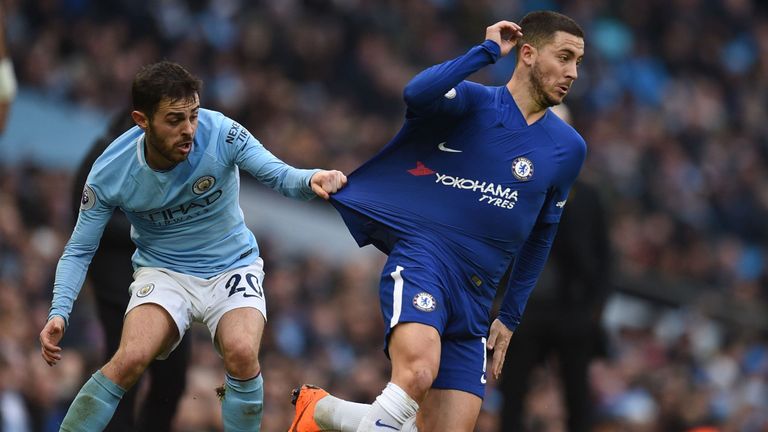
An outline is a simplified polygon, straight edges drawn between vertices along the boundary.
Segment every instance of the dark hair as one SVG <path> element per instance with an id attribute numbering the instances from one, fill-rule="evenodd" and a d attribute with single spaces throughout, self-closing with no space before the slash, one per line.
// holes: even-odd
<path id="1" fill-rule="evenodd" d="M 141 68 L 134 78 L 132 85 L 132 93 L 133 109 L 142 112 L 151 119 L 157 109 L 160 102 L 166 98 L 173 102 L 181 100 L 193 100 L 202 88 L 202 81 L 194 76 L 179 64 L 168 61 L 161 61 Z"/>
<path id="2" fill-rule="evenodd" d="M 522 40 L 518 43 L 518 47 L 524 44 L 528 44 L 536 48 L 540 48 L 548 43 L 553 39 L 556 32 L 561 31 L 584 39 L 584 34 L 582 29 L 574 20 L 567 16 L 556 12 L 543 10 L 531 12 L 525 15 L 520 23 L 523 35 Z"/>

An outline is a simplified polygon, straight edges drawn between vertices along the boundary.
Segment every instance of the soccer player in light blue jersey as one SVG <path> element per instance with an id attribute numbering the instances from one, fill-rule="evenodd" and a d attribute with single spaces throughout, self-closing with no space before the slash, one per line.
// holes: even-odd
<path id="1" fill-rule="evenodd" d="M 410 82 L 404 92 L 407 108 L 405 126 L 384 149 L 349 176 L 349 184 L 331 199 L 359 245 L 372 244 L 390 255 L 381 275 L 380 300 L 386 328 L 385 349 L 392 362 L 391 381 L 372 405 L 345 402 L 307 384 L 294 391 L 296 411 L 290 432 L 343 431 L 472 431 L 481 407 L 486 381 L 486 349 L 493 351 L 490 370 L 498 379 L 512 334 L 519 324 L 526 301 L 546 261 L 569 191 L 583 164 L 587 148 L 582 137 L 547 108 L 561 103 L 575 80 L 584 51 L 583 30 L 571 19 L 556 12 L 540 11 L 525 15 L 520 25 L 503 20 L 487 28 L 484 42 L 459 57 L 423 71 Z M 469 75 L 507 55 L 517 45 L 517 68 L 506 86 L 489 87 L 465 80 Z M 514 266 L 499 317 L 490 323 L 490 308 L 499 282 L 509 267 Z"/>
<path id="2" fill-rule="evenodd" d="M 77 224 L 58 264 L 49 318 L 40 335 L 43 359 L 51 366 L 62 358 L 59 343 L 66 328 L 66 323 L 106 224 L 116 207 L 124 212 L 132 224 L 131 237 L 137 248 L 132 259 L 135 271 L 120 344 L 112 359 L 92 376 L 76 396 L 61 425 L 61 431 L 101 431 L 107 425 L 125 391 L 134 385 L 152 360 L 168 356 L 194 320 L 207 324 L 214 344 L 223 359 L 226 371 L 222 411 L 225 431 L 259 431 L 262 416 L 263 386 L 258 354 L 266 317 L 262 262 L 254 235 L 247 229 L 239 203 L 239 172 L 240 168 L 286 196 L 308 200 L 317 195 L 327 199 L 346 184 L 346 177 L 339 171 L 295 169 L 275 157 L 242 126 L 218 112 L 201 109 L 199 101 L 201 82 L 178 64 L 164 61 L 141 68 L 131 85 L 134 110 L 131 114 L 136 125 L 117 138 L 94 163 L 84 187 Z"/>

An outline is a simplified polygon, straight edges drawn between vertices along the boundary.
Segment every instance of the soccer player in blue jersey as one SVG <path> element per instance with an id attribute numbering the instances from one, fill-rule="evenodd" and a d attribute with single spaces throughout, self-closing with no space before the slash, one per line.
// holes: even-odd
<path id="1" fill-rule="evenodd" d="M 134 109 L 131 114 L 136 125 L 117 138 L 94 163 L 84 189 L 77 223 L 57 267 L 52 304 L 47 322 L 40 334 L 43 358 L 51 366 L 61 359 L 60 343 L 68 318 L 105 225 L 116 208 L 122 209 L 132 224 L 131 238 L 137 247 L 132 259 L 135 270 L 119 348 L 111 359 L 86 382 L 71 405 L 61 425 L 61 431 L 101 431 L 107 425 L 122 395 L 135 383 L 154 358 L 164 358 L 175 348 L 193 320 L 206 324 L 226 369 L 222 414 L 225 431 L 259 431 L 263 401 L 263 383 L 257 355 L 266 319 L 262 262 L 254 235 L 247 229 L 239 203 L 239 168 L 288 197 L 308 199 L 318 195 L 326 199 L 347 181 L 340 171 L 302 170 L 288 166 L 265 149 L 245 128 L 218 112 L 201 109 L 199 101 L 201 82 L 178 64 L 163 61 L 140 69 L 131 87 Z"/>
<path id="2" fill-rule="evenodd" d="M 498 379 L 512 334 L 521 319 L 524 306 L 546 260 L 570 188 L 582 166 L 587 148 L 582 137 L 547 108 L 561 103 L 575 80 L 584 51 L 583 31 L 572 19 L 556 12 L 540 11 L 526 15 L 519 25 L 504 20 L 487 28 L 484 42 L 458 58 L 427 69 L 415 77 L 405 89 L 406 119 L 403 128 L 387 146 L 350 176 L 348 185 L 331 199 L 360 246 L 371 243 L 389 255 L 381 276 L 380 293 L 381 307 L 387 327 L 385 349 L 392 362 L 391 380 L 372 406 L 340 400 L 315 387 L 305 385 L 294 391 L 296 411 L 290 432 L 339 431 L 472 431 L 480 410 L 486 381 L 486 349 L 492 350 L 491 373 Z M 506 55 L 518 45 L 516 69 L 506 86 L 488 87 L 465 80 L 469 75 Z M 514 268 L 499 316 L 490 324 L 489 311 L 498 284 L 510 264 Z"/>

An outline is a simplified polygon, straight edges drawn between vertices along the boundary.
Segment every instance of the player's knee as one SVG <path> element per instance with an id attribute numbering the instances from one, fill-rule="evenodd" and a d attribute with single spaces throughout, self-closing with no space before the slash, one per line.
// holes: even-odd
<path id="1" fill-rule="evenodd" d="M 393 381 L 401 383 L 405 386 L 404 390 L 411 395 L 425 395 L 430 388 L 437 374 L 436 368 L 428 362 L 422 361 L 416 361 L 393 373 Z"/>
<path id="2" fill-rule="evenodd" d="M 432 368 L 425 366 L 423 367 L 417 367 L 412 370 L 412 386 L 420 393 L 426 393 L 432 385 L 436 377 L 436 373 L 432 371 Z"/>
<path id="3" fill-rule="evenodd" d="M 260 368 L 258 361 L 258 347 L 248 340 L 236 340 L 230 342 L 222 348 L 225 365 L 228 373 L 235 378 L 244 379 L 250 378 L 254 376 L 259 372 Z"/>
<path id="4" fill-rule="evenodd" d="M 115 354 L 109 363 L 112 367 L 117 377 L 117 383 L 125 388 L 131 387 L 141 376 L 153 359 L 153 356 L 145 352 L 129 348 L 121 347 Z"/>

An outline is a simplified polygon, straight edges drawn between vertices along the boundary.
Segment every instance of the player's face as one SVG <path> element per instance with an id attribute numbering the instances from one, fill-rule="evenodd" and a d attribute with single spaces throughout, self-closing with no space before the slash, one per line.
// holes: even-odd
<path id="1" fill-rule="evenodd" d="M 169 169 L 188 158 L 193 146 L 193 141 L 198 125 L 199 98 L 196 93 L 193 99 L 178 100 L 174 101 L 164 99 L 159 103 L 158 108 L 153 117 L 148 120 L 146 129 L 147 161 L 154 169 Z"/>
<path id="2" fill-rule="evenodd" d="M 531 80 L 532 94 L 537 103 L 544 108 L 560 104 L 563 100 L 578 75 L 578 68 L 584 54 L 584 42 L 582 38 L 563 32 L 556 32 L 552 41 L 540 48 L 531 69 Z"/>

